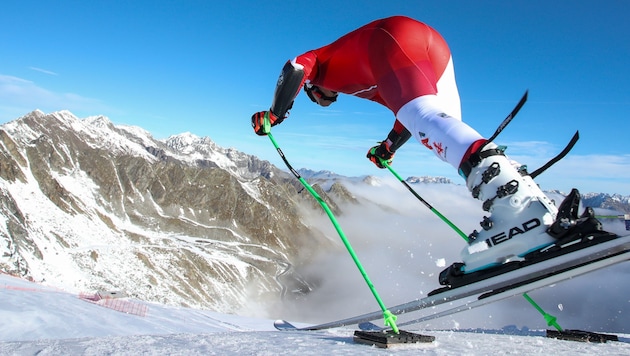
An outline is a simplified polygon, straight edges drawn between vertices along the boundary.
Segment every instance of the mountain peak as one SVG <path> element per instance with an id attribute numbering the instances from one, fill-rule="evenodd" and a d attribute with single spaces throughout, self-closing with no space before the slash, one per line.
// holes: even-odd
<path id="1" fill-rule="evenodd" d="M 202 151 L 206 151 L 210 149 L 214 149 L 217 147 L 212 140 L 208 137 L 200 137 L 196 135 L 189 132 L 185 132 L 179 134 L 170 136 L 164 141 L 166 145 L 173 149 L 177 151 L 184 152 L 189 152 L 201 149 Z"/>
<path id="2" fill-rule="evenodd" d="M 108 117 L 101 115 L 97 115 L 99 116 L 91 116 L 86 118 L 82 120 L 86 125 L 89 125 L 94 127 L 103 128 L 107 127 L 110 128 L 114 128 L 114 126 L 110 119 Z"/>

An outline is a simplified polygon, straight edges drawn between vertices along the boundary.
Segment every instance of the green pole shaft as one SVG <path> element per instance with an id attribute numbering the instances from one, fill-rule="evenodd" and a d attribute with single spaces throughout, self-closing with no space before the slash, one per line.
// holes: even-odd
<path id="1" fill-rule="evenodd" d="M 397 317 L 387 309 L 374 286 L 351 245 L 346 237 L 337 220 L 327 204 L 320 196 L 299 174 L 289 163 L 273 136 L 267 129 L 266 131 L 269 138 L 283 160 L 289 169 L 298 179 L 305 188 L 317 201 L 326 213 L 334 226 L 341 239 L 372 293 L 383 313 L 385 321 L 385 325 L 390 326 L 394 332 L 398 334 L 399 330 L 395 322 Z"/>
<path id="2" fill-rule="evenodd" d="M 556 328 L 559 332 L 563 330 L 561 326 L 557 323 L 557 319 L 556 317 L 545 312 L 527 293 L 524 293 L 523 296 L 530 304 L 542 314 L 546 321 L 548 326 L 552 326 Z"/>
<path id="3" fill-rule="evenodd" d="M 471 241 L 468 236 L 452 222 L 433 207 L 416 192 L 396 171 L 388 164 L 386 160 L 381 159 L 381 164 L 389 170 L 409 191 L 419 200 L 435 214 L 444 222 L 456 232 L 461 237 L 467 242 Z"/>

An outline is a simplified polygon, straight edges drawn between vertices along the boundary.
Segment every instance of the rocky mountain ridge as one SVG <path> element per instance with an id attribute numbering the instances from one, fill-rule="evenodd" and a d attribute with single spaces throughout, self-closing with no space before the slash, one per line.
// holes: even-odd
<path id="1" fill-rule="evenodd" d="M 111 289 L 122 290 L 140 298 L 181 305 L 194 305 L 228 312 L 243 306 L 251 295 L 278 294 L 288 285 L 304 282 L 285 274 L 285 285 L 278 283 L 277 276 L 283 273 L 286 266 L 306 260 L 311 252 L 331 247 L 331 241 L 314 227 L 302 211 L 312 203 L 308 197 L 299 194 L 288 175 L 267 162 L 233 149 L 222 149 L 209 139 L 187 134 L 173 136 L 163 141 L 157 140 L 140 128 L 112 124 L 107 118 L 100 116 L 81 120 L 68 112 L 44 113 L 36 111 L 0 127 L 0 219 L 0 269 L 5 272 L 75 290 Z"/>

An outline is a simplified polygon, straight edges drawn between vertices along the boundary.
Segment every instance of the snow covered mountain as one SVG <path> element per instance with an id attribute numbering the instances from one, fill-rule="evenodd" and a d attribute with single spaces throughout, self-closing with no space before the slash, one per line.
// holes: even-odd
<path id="1" fill-rule="evenodd" d="M 309 215 L 300 213 L 306 199 L 299 195 L 288 175 L 267 162 L 234 150 L 220 148 L 208 138 L 200 138 L 188 133 L 157 141 L 141 128 L 113 125 L 105 116 L 91 117 L 81 120 L 66 111 L 49 114 L 36 111 L 0 127 L 0 269 L 6 272 L 71 290 L 120 290 L 142 299 L 180 305 L 205 307 L 226 312 L 241 309 L 251 296 L 277 295 L 287 288 L 308 288 L 298 277 L 285 273 L 288 266 L 308 260 L 310 251 L 324 249 L 330 244 L 329 240 L 306 220 Z"/>
<path id="2" fill-rule="evenodd" d="M 619 194 L 592 193 L 587 193 L 583 195 L 582 201 L 584 205 L 589 206 L 612 210 L 621 212 L 630 213 L 630 196 L 623 196 Z"/>

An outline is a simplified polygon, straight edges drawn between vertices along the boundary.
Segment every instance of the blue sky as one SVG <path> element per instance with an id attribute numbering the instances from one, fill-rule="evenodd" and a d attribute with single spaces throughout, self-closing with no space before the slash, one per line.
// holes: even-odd
<path id="1" fill-rule="evenodd" d="M 3 3 L 0 20 L 0 123 L 8 122 L 36 109 L 48 112 L 67 109 L 79 117 L 104 114 L 117 124 L 141 126 L 159 139 L 183 132 L 209 137 L 223 147 L 233 147 L 284 167 L 268 138 L 255 136 L 250 127 L 251 113 L 269 108 L 278 73 L 287 59 L 325 44 L 374 19 L 399 14 L 422 20 L 440 31 L 452 49 L 464 120 L 484 136 L 490 136 L 527 88 L 530 92 L 528 103 L 496 142 L 508 146 L 507 154 L 534 170 L 559 152 L 577 129 L 582 137 L 569 156 L 536 179 L 542 188 L 630 194 L 630 149 L 627 144 L 630 116 L 630 25 L 626 19 L 630 9 L 629 1 L 431 1 L 239 1 L 21 1 Z M 377 169 L 364 157 L 367 149 L 386 136 L 393 122 L 393 114 L 378 104 L 344 95 L 330 108 L 319 108 L 300 94 L 288 120 L 271 131 L 293 166 L 357 176 L 366 174 L 390 175 Z M 463 184 L 453 168 L 412 140 L 396 154 L 393 167 L 403 176 L 441 175 Z"/>

